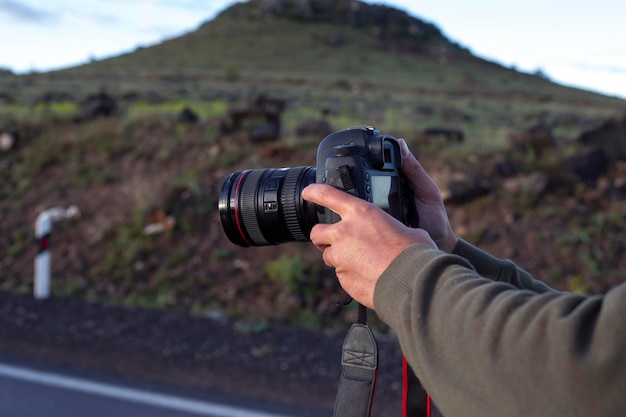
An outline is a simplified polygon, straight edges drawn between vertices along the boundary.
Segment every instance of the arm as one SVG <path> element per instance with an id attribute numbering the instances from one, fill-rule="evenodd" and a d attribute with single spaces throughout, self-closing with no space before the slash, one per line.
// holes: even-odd
<path id="1" fill-rule="evenodd" d="M 449 222 L 446 210 L 439 189 L 423 168 L 417 159 L 410 151 L 405 141 L 400 139 L 402 154 L 402 170 L 412 189 L 415 196 L 415 203 L 420 219 L 419 226 L 427 231 L 440 249 L 448 253 L 453 253 L 467 259 L 478 273 L 480 275 L 496 281 L 508 282 L 520 289 L 528 289 L 538 292 L 552 291 L 549 287 L 541 282 L 535 280 L 526 272 L 516 267 L 512 262 L 498 259 L 457 238 Z"/>
<path id="2" fill-rule="evenodd" d="M 541 281 L 536 280 L 527 272 L 519 268 L 512 261 L 499 259 L 481 250 L 461 239 L 459 239 L 452 253 L 462 257 L 470 262 L 472 266 L 480 276 L 496 281 L 509 283 L 519 289 L 525 289 L 540 293 L 554 290 Z"/>
<path id="3" fill-rule="evenodd" d="M 445 416 L 613 416 L 626 415 L 626 320 L 626 285 L 619 286 L 603 297 L 586 297 L 534 288 L 530 277 L 511 263 L 493 258 L 468 245 L 464 248 L 452 232 L 432 182 L 412 181 L 423 229 L 408 229 L 375 206 L 332 187 L 312 183 L 302 192 L 306 200 L 328 207 L 343 218 L 337 224 L 317 224 L 310 233 L 311 240 L 323 253 L 324 262 L 335 269 L 342 287 L 357 301 L 371 308 L 397 332 L 404 354 Z M 466 258 L 451 254 L 454 250 Z"/>
<path id="4" fill-rule="evenodd" d="M 376 284 L 374 302 L 378 315 L 397 332 L 403 352 L 445 416 L 614 416 L 626 413 L 626 398 L 623 394 L 626 378 L 626 285 L 619 286 L 605 296 L 587 297 L 548 291 L 542 294 L 519 290 L 507 283 L 496 282 L 480 277 L 466 259 L 417 244 L 405 250 L 389 265 Z"/>

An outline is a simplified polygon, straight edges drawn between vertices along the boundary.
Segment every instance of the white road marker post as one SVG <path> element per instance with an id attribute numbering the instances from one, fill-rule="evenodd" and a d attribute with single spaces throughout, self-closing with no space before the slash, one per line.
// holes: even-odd
<path id="1" fill-rule="evenodd" d="M 35 236 L 37 240 L 38 248 L 38 252 L 35 259 L 34 270 L 34 279 L 33 294 L 36 299 L 47 299 L 50 295 L 50 278 L 51 272 L 50 239 L 53 222 L 64 219 L 78 217 L 80 214 L 76 206 L 71 206 L 67 209 L 57 207 L 48 209 L 42 212 L 37 216 L 35 224 Z"/>

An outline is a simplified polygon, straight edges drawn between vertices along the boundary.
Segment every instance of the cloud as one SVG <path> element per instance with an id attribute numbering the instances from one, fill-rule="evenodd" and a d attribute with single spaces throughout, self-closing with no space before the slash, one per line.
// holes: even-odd
<path id="1" fill-rule="evenodd" d="M 85 11 L 79 9 L 77 10 L 65 10 L 59 13 L 60 19 L 65 22 L 79 25 L 87 28 L 92 27 L 98 27 L 117 26 L 124 23 L 124 20 L 120 17 L 109 14 Z"/>
<path id="2" fill-rule="evenodd" d="M 617 48 L 609 51 L 597 51 L 584 59 L 584 61 L 578 60 L 573 61 L 571 65 L 581 69 L 579 70 L 619 74 L 626 75 L 626 50 L 622 50 Z"/>
<path id="3" fill-rule="evenodd" d="M 23 2 L 11 0 L 0 0 L 0 14 L 5 14 L 12 18 L 16 18 L 23 21 L 34 22 L 40 22 L 52 18 L 52 15 L 46 11 L 36 9 L 28 5 Z"/>
<path id="4" fill-rule="evenodd" d="M 592 65 L 585 63 L 581 63 L 576 65 L 576 67 L 582 70 L 598 72 L 612 73 L 619 74 L 626 74 L 626 66 L 612 65 Z"/>

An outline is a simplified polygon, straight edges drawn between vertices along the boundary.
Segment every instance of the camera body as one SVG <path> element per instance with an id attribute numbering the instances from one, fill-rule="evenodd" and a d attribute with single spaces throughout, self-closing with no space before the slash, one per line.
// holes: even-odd
<path id="1" fill-rule="evenodd" d="M 298 241 L 309 241 L 310 232 L 315 223 L 337 223 L 341 218 L 330 210 L 308 202 L 301 197 L 302 190 L 312 182 L 331 185 L 376 205 L 408 226 L 417 227 L 419 221 L 412 192 L 400 171 L 402 160 L 399 142 L 392 136 L 382 135 L 375 128 L 368 126 L 357 126 L 328 135 L 318 146 L 316 167 L 304 166 L 278 169 L 270 168 L 239 171 L 229 175 L 223 183 L 219 198 L 218 208 L 223 229 L 231 242 L 241 246 L 262 246 Z"/>
<path id="2" fill-rule="evenodd" d="M 327 136 L 318 147 L 317 158 L 316 183 L 331 185 L 376 205 L 407 225 L 417 227 L 417 213 L 415 209 L 413 194 L 407 185 L 400 171 L 402 160 L 400 146 L 396 138 L 386 135 L 380 135 L 379 131 L 370 126 L 357 126 Z M 320 223 L 333 223 L 339 220 L 338 215 L 329 210 L 324 210 L 319 217 Z"/>

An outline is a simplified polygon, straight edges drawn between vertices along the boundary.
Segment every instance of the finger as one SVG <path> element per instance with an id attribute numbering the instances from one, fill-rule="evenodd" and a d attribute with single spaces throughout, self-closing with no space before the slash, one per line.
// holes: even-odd
<path id="1" fill-rule="evenodd" d="M 332 247 L 328 245 L 322 253 L 322 258 L 325 264 L 331 268 L 335 268 L 335 266 L 332 259 Z"/>
<path id="2" fill-rule="evenodd" d="M 312 229 L 310 235 L 310 239 L 313 244 L 322 252 L 322 258 L 325 264 L 330 267 L 335 267 L 331 260 L 331 245 L 333 226 L 325 224 L 316 224 Z"/>
<path id="3" fill-rule="evenodd" d="M 399 139 L 402 155 L 402 164 L 401 169 L 405 178 L 409 183 L 415 194 L 418 199 L 427 200 L 435 199 L 436 200 L 440 198 L 440 194 L 439 189 L 424 169 L 413 153 L 411 153 L 405 140 L 403 139 Z"/>
<path id="4" fill-rule="evenodd" d="M 333 226 L 328 224 L 323 224 L 319 223 L 313 227 L 310 233 L 310 237 L 311 242 L 323 252 L 325 248 L 332 244 L 333 237 Z"/>
<path id="5" fill-rule="evenodd" d="M 312 241 L 313 245 L 321 252 L 323 253 L 326 248 L 330 246 L 331 245 L 321 244 L 316 244 L 316 243 Z"/>
<path id="6" fill-rule="evenodd" d="M 409 180 L 413 178 L 423 179 L 424 177 L 428 177 L 426 172 L 421 165 L 413 153 L 410 151 L 406 142 L 404 139 L 399 139 L 401 147 L 402 157 L 402 165 L 401 169 L 405 175 Z"/>
<path id="7" fill-rule="evenodd" d="M 325 207 L 342 216 L 346 214 L 354 204 L 362 204 L 364 201 L 337 188 L 328 185 L 320 184 L 311 184 L 302 191 L 302 197 L 308 201 Z"/>
<path id="8" fill-rule="evenodd" d="M 319 251 L 323 253 L 324 252 L 326 248 L 330 247 L 330 245 L 322 244 L 314 244 Z"/>

